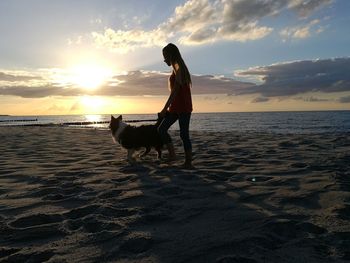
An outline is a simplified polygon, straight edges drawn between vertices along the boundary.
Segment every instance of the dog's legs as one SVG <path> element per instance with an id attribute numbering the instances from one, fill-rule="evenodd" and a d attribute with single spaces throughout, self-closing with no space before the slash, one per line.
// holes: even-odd
<path id="1" fill-rule="evenodd" d="M 150 152 L 151 148 L 152 147 L 146 147 L 146 149 L 140 156 L 140 157 L 144 157 L 145 156 Z"/>
<path id="2" fill-rule="evenodd" d="M 155 148 L 158 154 L 158 159 L 161 159 L 162 156 L 161 147 L 158 146 Z"/>
<path id="3" fill-rule="evenodd" d="M 128 151 L 127 158 L 129 163 L 135 163 L 136 161 L 134 157 L 133 156 L 133 155 L 135 151 L 134 149 L 128 149 Z"/>

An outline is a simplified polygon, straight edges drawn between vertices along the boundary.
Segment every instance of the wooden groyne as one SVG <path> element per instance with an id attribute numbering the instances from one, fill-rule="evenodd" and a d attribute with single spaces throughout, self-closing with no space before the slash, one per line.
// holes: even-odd
<path id="1" fill-rule="evenodd" d="M 6 123 L 7 122 L 34 122 L 39 120 L 37 119 L 10 119 L 6 120 L 0 120 L 0 122 Z"/>
<path id="2" fill-rule="evenodd" d="M 27 126 L 34 127 L 32 126 L 41 127 L 46 127 L 65 126 L 85 126 L 97 124 L 107 124 L 111 122 L 109 121 L 75 121 L 77 122 L 73 122 L 53 123 L 32 123 L 28 124 L 8 125 L 2 127 L 21 126 Z M 158 120 L 154 119 L 147 119 L 143 120 L 124 120 L 124 122 L 128 123 L 147 122 L 155 122 Z M 24 122 L 28 121 L 29 122 L 33 122 L 37 121 L 37 119 L 33 120 L 21 120 Z M 16 122 L 19 120 L 10 120 L 7 122 Z"/>

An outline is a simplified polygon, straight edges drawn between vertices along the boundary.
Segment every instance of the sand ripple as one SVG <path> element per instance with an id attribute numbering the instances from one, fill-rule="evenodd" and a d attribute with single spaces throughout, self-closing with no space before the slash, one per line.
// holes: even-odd
<path id="1" fill-rule="evenodd" d="M 192 134 L 195 155 L 194 170 L 179 169 L 178 162 L 170 166 L 157 160 L 155 151 L 135 165 L 128 165 L 125 160 L 126 152 L 113 143 L 108 131 L 38 127 L 0 128 L 0 138 L 5 138 L 0 145 L 0 258 L 1 262 L 234 262 L 345 262 L 350 260 L 350 138 L 349 134 L 326 134 L 298 135 L 221 133 L 197 132 Z M 180 157 L 182 150 L 177 131 L 172 133 Z"/>

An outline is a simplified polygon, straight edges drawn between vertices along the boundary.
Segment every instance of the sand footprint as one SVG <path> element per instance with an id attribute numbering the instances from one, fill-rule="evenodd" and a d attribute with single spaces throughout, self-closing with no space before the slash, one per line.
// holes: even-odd
<path id="1" fill-rule="evenodd" d="M 350 220 L 350 205 L 347 205 L 347 204 L 343 207 L 345 208 L 337 209 L 336 211 L 338 215 L 338 217 L 344 220 Z"/>
<path id="2" fill-rule="evenodd" d="M 13 248 L 3 247 L 1 248 L 0 249 L 0 259 L 5 258 L 3 257 L 7 257 L 18 252 L 19 251 L 21 250 L 17 248 Z"/>
<path id="3" fill-rule="evenodd" d="M 323 228 L 308 222 L 299 222 L 295 220 L 291 220 L 279 219 L 281 220 L 266 223 L 263 227 L 266 231 L 268 236 L 274 239 L 278 243 L 283 243 L 292 239 L 295 239 L 300 237 L 304 237 L 317 236 L 325 233 L 327 231 Z"/>
<path id="4" fill-rule="evenodd" d="M 120 248 L 119 247 L 120 252 L 128 254 L 132 253 L 133 254 L 137 254 L 142 253 L 148 250 L 153 246 L 154 242 L 152 238 L 150 237 L 133 237 L 124 241 Z"/>
<path id="5" fill-rule="evenodd" d="M 88 215 L 93 214 L 97 211 L 100 206 L 98 205 L 88 205 L 88 206 L 76 208 L 71 210 L 70 211 L 65 213 L 64 216 L 65 217 L 69 219 L 77 219 L 82 218 Z"/>
<path id="6" fill-rule="evenodd" d="M 54 252 L 52 250 L 48 250 L 46 251 L 39 251 L 31 253 L 25 252 L 20 252 L 13 254 L 7 258 L 5 262 L 45 262 L 47 261 L 54 256 Z"/>
<path id="7" fill-rule="evenodd" d="M 180 188 L 175 186 L 167 186 L 163 187 L 156 191 L 156 193 L 162 196 L 176 196 L 182 193 L 184 191 Z"/>
<path id="8" fill-rule="evenodd" d="M 234 256 L 228 255 L 230 256 L 223 256 L 217 259 L 216 262 L 217 263 L 256 263 L 259 262 L 255 260 L 247 257 L 238 256 Z"/>
<path id="9" fill-rule="evenodd" d="M 101 199 L 109 199 L 117 197 L 122 193 L 122 190 L 110 190 L 103 192 L 100 194 L 98 194 L 98 198 Z"/>
<path id="10" fill-rule="evenodd" d="M 88 216 L 82 219 L 82 226 L 86 232 L 91 233 L 97 233 L 105 231 L 113 232 L 120 231 L 123 227 L 120 225 L 116 223 L 106 221 L 96 217 L 97 216 Z"/>
<path id="11" fill-rule="evenodd" d="M 25 242 L 26 244 L 42 242 L 43 243 L 47 242 L 48 238 L 51 241 L 60 239 L 66 235 L 66 232 L 62 229 L 61 228 L 61 224 L 56 223 L 52 223 L 54 224 L 39 225 L 31 227 L 13 229 L 12 233 L 11 234 L 7 236 L 7 240 L 11 242 Z"/>
<path id="12" fill-rule="evenodd" d="M 58 214 L 36 214 L 32 215 L 26 216 L 13 220 L 15 221 L 10 222 L 10 226 L 17 228 L 24 228 L 36 226 L 49 224 L 61 222 L 62 220 L 62 216 Z"/>

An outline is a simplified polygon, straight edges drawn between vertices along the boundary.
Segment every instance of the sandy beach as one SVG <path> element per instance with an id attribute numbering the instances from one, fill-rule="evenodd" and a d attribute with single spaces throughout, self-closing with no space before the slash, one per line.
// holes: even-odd
<path id="1" fill-rule="evenodd" d="M 71 129 L 58 127 L 0 127 L 0 262 L 239 262 L 247 263 L 262 262 L 350 262 L 350 134 L 281 135 L 277 134 L 192 132 L 193 147 L 195 153 L 194 170 L 183 170 L 178 167 L 181 161 L 170 166 L 157 160 L 155 151 L 135 165 L 129 165 L 126 161 L 126 151 L 112 141 L 109 131 L 90 129 Z M 172 131 L 177 153 L 182 157 L 182 147 L 177 131 Z"/>

